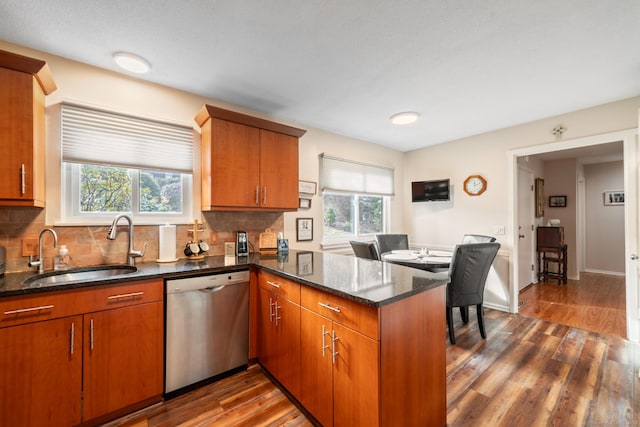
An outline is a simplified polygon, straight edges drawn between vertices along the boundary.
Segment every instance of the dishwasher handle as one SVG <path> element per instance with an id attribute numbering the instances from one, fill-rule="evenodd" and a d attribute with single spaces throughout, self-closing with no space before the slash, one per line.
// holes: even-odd
<path id="1" fill-rule="evenodd" d="M 224 284 L 226 285 L 214 286 L 198 289 L 199 292 L 208 293 L 206 292 L 214 293 L 212 292 L 217 292 L 225 288 L 228 285 Z"/>

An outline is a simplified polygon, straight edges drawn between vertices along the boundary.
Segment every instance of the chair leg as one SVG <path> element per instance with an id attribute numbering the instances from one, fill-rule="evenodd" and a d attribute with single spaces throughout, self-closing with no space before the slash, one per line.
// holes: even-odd
<path id="1" fill-rule="evenodd" d="M 453 346 L 455 343 L 455 338 L 453 326 L 453 312 L 452 307 L 448 306 L 446 308 L 446 317 L 449 335 L 450 342 Z"/>
<path id="2" fill-rule="evenodd" d="M 464 324 L 467 324 L 469 320 L 469 307 L 467 306 L 462 306 L 464 307 L 459 307 L 461 315 L 462 320 Z"/>
<path id="3" fill-rule="evenodd" d="M 484 323 L 483 308 L 482 304 L 478 304 L 476 307 L 478 322 L 479 327 L 482 338 L 486 339 L 486 332 Z"/>

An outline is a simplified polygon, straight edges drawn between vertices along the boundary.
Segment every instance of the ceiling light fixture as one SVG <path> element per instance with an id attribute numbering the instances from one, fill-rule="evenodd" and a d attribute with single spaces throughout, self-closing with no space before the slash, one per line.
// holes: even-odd
<path id="1" fill-rule="evenodd" d="M 149 72 L 151 68 L 150 64 L 144 59 L 136 55 L 130 53 L 124 52 L 117 52 L 113 54 L 113 59 L 116 64 L 121 68 L 127 71 L 138 74 L 144 74 Z"/>
<path id="2" fill-rule="evenodd" d="M 419 116 L 418 112 L 401 112 L 391 116 L 390 119 L 391 122 L 396 125 L 403 125 L 410 124 L 416 122 Z"/>

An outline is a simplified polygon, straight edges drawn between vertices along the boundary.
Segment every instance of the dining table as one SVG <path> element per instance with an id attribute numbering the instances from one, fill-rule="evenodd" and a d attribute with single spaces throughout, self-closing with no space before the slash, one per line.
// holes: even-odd
<path id="1" fill-rule="evenodd" d="M 437 272 L 445 270 L 450 267 L 452 252 L 437 250 L 395 250 L 381 254 L 381 261 L 403 265 L 428 271 Z"/>

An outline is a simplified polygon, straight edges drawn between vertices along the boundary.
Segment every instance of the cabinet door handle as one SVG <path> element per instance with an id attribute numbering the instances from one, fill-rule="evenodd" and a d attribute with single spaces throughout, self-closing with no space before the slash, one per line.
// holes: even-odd
<path id="1" fill-rule="evenodd" d="M 339 339 L 339 338 L 335 336 L 335 330 L 333 330 L 331 331 L 332 341 L 332 364 L 336 365 L 336 356 L 340 353 L 336 351 L 336 344 L 335 344 Z"/>
<path id="2" fill-rule="evenodd" d="M 337 313 L 340 313 L 341 311 L 339 308 L 330 306 L 329 304 L 325 303 L 318 302 L 318 306 L 319 305 L 323 307 L 333 311 Z"/>
<path id="3" fill-rule="evenodd" d="M 325 337 L 328 333 L 326 330 L 326 329 L 325 325 L 322 325 L 322 353 L 323 359 L 325 356 L 325 350 L 329 348 L 329 346 L 327 345 L 325 345 Z"/>
<path id="4" fill-rule="evenodd" d="M 258 207 L 259 203 L 259 185 L 256 186 L 255 195 L 255 203 Z"/>
<path id="5" fill-rule="evenodd" d="M 93 350 L 94 348 L 94 320 L 92 317 L 90 320 L 90 349 Z"/>
<path id="6" fill-rule="evenodd" d="M 74 350 L 75 332 L 75 322 L 72 322 L 71 324 L 70 335 L 70 355 L 72 355 L 74 354 Z"/>
<path id="7" fill-rule="evenodd" d="M 267 204 L 267 187 L 265 186 L 263 190 L 263 206 L 266 206 Z"/>
<path id="8" fill-rule="evenodd" d="M 145 293 L 141 291 L 140 292 L 136 292 L 125 294 L 113 295 L 108 297 L 109 300 L 113 300 L 125 298 L 129 298 L 143 295 Z"/>
<path id="9" fill-rule="evenodd" d="M 271 324 L 273 321 L 273 305 L 272 298 L 269 298 L 269 320 Z"/>
<path id="10" fill-rule="evenodd" d="M 26 178 L 25 165 L 23 164 L 21 164 L 21 195 L 24 195 L 26 191 Z"/>
<path id="11" fill-rule="evenodd" d="M 267 281 L 266 283 L 276 288 L 280 288 L 280 285 L 276 283 L 271 281 Z"/>
<path id="12" fill-rule="evenodd" d="M 282 307 L 277 304 L 277 302 L 276 300 L 275 307 L 275 325 L 276 327 L 280 324 L 279 323 L 278 321 L 282 318 L 279 315 L 279 311 Z"/>
<path id="13" fill-rule="evenodd" d="M 6 315 L 10 315 L 23 313 L 35 311 L 45 310 L 54 308 L 54 305 L 42 305 L 44 306 L 32 307 L 28 308 L 6 311 L 2 314 Z"/>

